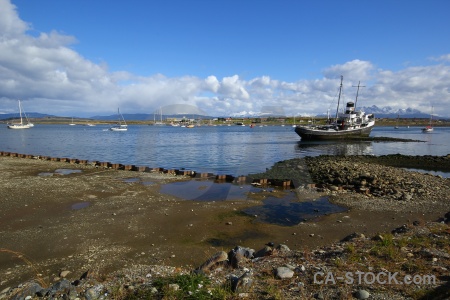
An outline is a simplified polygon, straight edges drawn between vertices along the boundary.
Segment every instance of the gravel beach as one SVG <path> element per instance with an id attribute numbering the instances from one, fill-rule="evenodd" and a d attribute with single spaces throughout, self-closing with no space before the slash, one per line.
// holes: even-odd
<path id="1" fill-rule="evenodd" d="M 281 226 L 257 222 L 253 217 L 239 213 L 242 209 L 260 204 L 267 192 L 263 186 L 257 195 L 249 195 L 241 201 L 200 202 L 186 201 L 160 192 L 161 185 L 172 182 L 192 180 L 192 177 L 159 172 L 138 172 L 99 167 L 92 165 L 13 157 L 0 157 L 0 187 L 2 194 L 0 201 L 0 299 L 16 295 L 18 284 L 40 277 L 49 285 L 66 278 L 71 282 L 87 271 L 106 287 L 113 273 L 128 274 L 129 281 L 150 279 L 147 274 L 169 275 L 195 269 L 218 251 L 227 252 L 237 246 L 260 250 L 270 241 L 277 245 L 286 245 L 291 251 L 265 256 L 263 265 L 252 263 L 244 266 L 261 272 L 286 262 L 305 265 L 305 254 L 334 245 L 355 232 L 367 238 L 415 223 L 423 225 L 440 220 L 450 209 L 450 188 L 449 179 L 404 169 L 425 166 L 435 170 L 450 170 L 450 157 L 372 156 L 321 156 L 279 162 L 265 173 L 249 175 L 251 179 L 266 178 L 272 180 L 292 180 L 294 188 L 279 191 L 281 197 L 286 193 L 296 193 L 299 201 L 307 201 L 325 195 L 334 203 L 349 208 L 346 212 L 323 216 L 312 222 L 302 222 L 294 226 Z M 257 292 L 265 279 L 280 290 L 284 299 L 295 298 L 292 279 L 287 283 L 272 277 L 256 276 L 253 292 Z M 352 295 L 359 287 L 352 285 L 344 287 L 324 289 L 324 295 Z M 319 289 L 316 285 L 310 289 L 298 284 L 307 280 L 297 280 L 295 288 L 304 292 L 305 299 L 314 298 Z M 86 299 L 85 293 L 79 291 L 75 298 Z M 450 254 L 446 244 L 438 250 Z M 253 295 L 254 299 L 264 298 L 263 294 Z M 214 278 L 225 278 L 226 274 L 220 273 Z M 370 290 L 372 296 L 380 291 Z M 441 259 L 448 260 L 443 253 Z"/>

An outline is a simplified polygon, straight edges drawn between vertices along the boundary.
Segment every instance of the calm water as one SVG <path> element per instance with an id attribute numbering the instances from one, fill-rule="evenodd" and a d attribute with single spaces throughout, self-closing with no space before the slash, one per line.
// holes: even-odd
<path id="1" fill-rule="evenodd" d="M 105 161 L 143 166 L 194 170 L 200 172 L 209 172 L 217 174 L 244 175 L 261 172 L 270 167 L 277 161 L 300 157 L 324 154 L 333 155 L 347 155 L 368 154 L 379 155 L 400 153 L 410 155 L 445 155 L 450 153 L 450 128 L 435 128 L 433 133 L 422 133 L 419 127 L 404 128 L 378 127 L 373 130 L 371 135 L 419 140 L 424 142 L 349 142 L 345 143 L 327 142 L 302 142 L 291 126 L 267 126 L 254 128 L 237 126 L 206 126 L 189 129 L 180 127 L 162 126 L 131 125 L 127 132 L 108 132 L 108 126 L 96 126 L 38 125 L 28 130 L 9 130 L 4 125 L 0 127 L 0 150 L 28 154 Z"/>
<path id="2" fill-rule="evenodd" d="M 132 165 L 192 170 L 216 174 L 245 175 L 264 171 L 278 161 L 300 157 L 324 154 L 331 155 L 380 155 L 400 153 L 410 155 L 447 155 L 450 151 L 450 128 L 437 128 L 431 133 L 422 133 L 419 127 L 398 129 L 378 127 L 372 131 L 372 136 L 392 137 L 419 140 L 424 142 L 301 142 L 293 127 L 267 126 L 254 128 L 237 126 L 211 126 L 197 127 L 192 129 L 167 126 L 130 126 L 127 132 L 110 132 L 107 126 L 36 125 L 32 130 L 10 130 L 4 126 L 0 127 L 0 151 L 5 151 L 37 155 L 95 160 Z M 328 202 L 326 198 L 308 202 L 297 202 L 294 193 L 289 193 L 284 197 L 267 197 L 260 205 L 246 209 L 245 213 L 255 216 L 255 221 L 272 223 L 284 226 L 290 226 L 306 220 L 313 220 L 322 215 L 346 210 Z M 261 190 L 249 185 L 239 185 L 228 183 L 215 184 L 211 181 L 190 180 L 162 185 L 161 192 L 174 195 L 186 200 L 201 201 L 219 201 L 245 199 L 248 192 L 259 193 Z M 74 205 L 73 209 L 82 209 L 90 205 L 87 201 Z M 54 176 L 51 172 L 40 176 Z M 446 177 L 450 174 L 441 173 Z"/>

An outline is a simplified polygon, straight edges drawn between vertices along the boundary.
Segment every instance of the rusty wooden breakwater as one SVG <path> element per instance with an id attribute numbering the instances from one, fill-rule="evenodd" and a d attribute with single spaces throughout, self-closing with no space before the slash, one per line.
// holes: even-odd
<path id="1" fill-rule="evenodd" d="M 213 180 L 218 183 L 222 183 L 227 182 L 243 184 L 251 184 L 259 186 L 274 186 L 286 188 L 293 188 L 295 187 L 292 180 L 286 179 L 255 179 L 245 176 L 237 176 L 221 174 L 205 173 L 182 169 L 172 169 L 158 168 L 160 167 L 153 168 L 146 166 L 127 165 L 102 161 L 96 161 L 84 160 L 73 158 L 43 156 L 0 151 L 0 156 L 34 159 L 58 162 L 65 162 L 69 164 L 90 165 L 100 168 L 120 170 L 142 172 L 155 172 L 178 176 L 187 176 L 193 178 L 197 178 Z"/>

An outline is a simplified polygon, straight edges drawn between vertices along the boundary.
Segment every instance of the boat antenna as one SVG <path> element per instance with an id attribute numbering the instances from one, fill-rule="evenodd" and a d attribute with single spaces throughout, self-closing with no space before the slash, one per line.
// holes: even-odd
<path id="1" fill-rule="evenodd" d="M 354 110 L 356 111 L 357 102 L 359 93 L 359 89 L 360 87 L 364 87 L 366 86 L 361 86 L 360 84 L 360 80 L 358 83 L 358 86 L 351 86 L 353 87 L 357 87 L 357 91 L 356 96 Z"/>
<path id="2" fill-rule="evenodd" d="M 342 85 L 343 80 L 343 76 L 341 74 L 341 80 L 339 92 L 338 103 L 336 113 L 335 122 L 337 122 L 339 109 L 340 100 L 342 89 L 343 83 Z"/>

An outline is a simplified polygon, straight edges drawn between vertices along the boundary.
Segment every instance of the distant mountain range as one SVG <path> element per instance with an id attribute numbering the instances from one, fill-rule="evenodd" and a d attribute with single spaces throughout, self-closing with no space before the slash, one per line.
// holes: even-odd
<path id="1" fill-rule="evenodd" d="M 380 108 L 375 105 L 368 107 L 362 107 L 362 111 L 363 110 L 367 113 L 372 113 L 374 114 L 376 118 L 397 118 L 398 115 L 401 118 L 429 118 L 431 114 L 427 113 L 424 113 L 416 109 L 409 108 L 405 109 L 395 109 L 389 106 L 384 107 Z M 435 116 L 432 118 L 440 118 Z"/>
<path id="2" fill-rule="evenodd" d="M 383 107 L 377 107 L 376 105 L 372 105 L 374 106 L 357 108 L 357 110 L 361 109 L 367 113 L 370 114 L 370 113 L 374 114 L 376 118 L 398 118 L 396 117 L 405 118 L 430 118 L 430 113 L 424 113 L 416 109 L 409 108 L 405 109 L 395 109 L 389 106 Z M 443 117 L 433 116 L 434 119 L 446 119 L 449 117 Z M 322 114 L 321 117 L 326 116 L 326 114 Z M 335 112 L 332 113 L 335 114 Z"/>
<path id="3" fill-rule="evenodd" d="M 428 118 L 430 117 L 429 113 L 424 113 L 418 110 L 410 108 L 404 109 L 395 109 L 389 106 L 380 108 L 375 105 L 368 107 L 361 107 L 367 113 L 374 113 L 376 118 L 397 118 L 398 115 L 401 118 Z M 159 121 L 162 115 L 137 113 L 138 114 L 123 114 L 125 120 L 144 121 L 152 121 L 154 120 Z M 252 112 L 250 113 L 243 113 L 230 115 L 234 118 L 261 117 L 284 117 L 278 113 Z M 199 114 L 163 114 L 162 119 L 172 118 L 176 118 L 180 119 L 184 117 L 190 119 L 211 119 L 215 117 Z M 62 118 L 69 119 L 69 117 L 63 117 L 52 115 L 37 113 L 27 113 L 28 118 L 32 119 L 55 118 Z M 83 119 L 88 119 L 108 121 L 112 121 L 117 120 L 117 114 L 104 116 L 97 115 L 87 118 L 80 118 Z M 0 120 L 17 119 L 19 114 L 15 113 L 13 114 L 0 114 Z M 446 119 L 449 117 L 440 117 L 434 116 L 435 119 Z M 321 115 L 317 115 L 317 117 L 323 117 L 327 115 L 322 113 Z"/>

